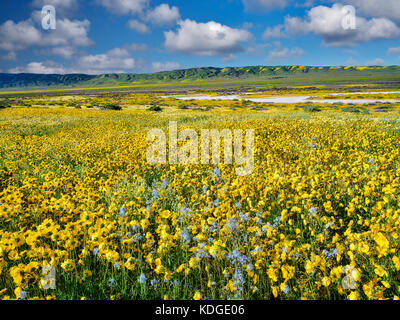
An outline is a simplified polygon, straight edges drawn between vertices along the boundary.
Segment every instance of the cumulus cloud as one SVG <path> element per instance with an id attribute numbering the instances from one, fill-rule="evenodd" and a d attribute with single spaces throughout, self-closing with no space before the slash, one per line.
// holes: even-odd
<path id="1" fill-rule="evenodd" d="M 60 56 L 66 59 L 71 59 L 74 55 L 76 53 L 76 49 L 73 47 L 66 46 L 64 47 L 56 47 L 51 49 L 51 53 L 55 55 Z"/>
<path id="2" fill-rule="evenodd" d="M 265 12 L 270 11 L 274 9 L 282 9 L 286 7 L 289 1 L 285 0 L 242 0 L 244 7 L 246 12 Z"/>
<path id="3" fill-rule="evenodd" d="M 44 62 L 32 62 L 26 65 L 27 66 L 13 68 L 8 70 L 9 73 L 25 73 L 46 74 L 63 74 L 67 73 L 66 69 L 65 69 L 54 61 L 48 61 Z"/>
<path id="4" fill-rule="evenodd" d="M 355 66 L 358 65 L 358 61 L 351 57 L 347 60 L 346 59 L 345 65 L 351 66 Z"/>
<path id="5" fill-rule="evenodd" d="M 16 51 L 25 49 L 32 46 L 90 46 L 94 44 L 92 40 L 89 39 L 88 34 L 90 26 L 89 20 L 70 20 L 66 18 L 57 20 L 57 29 L 50 32 L 45 32 L 41 29 L 36 27 L 41 20 L 40 19 L 39 12 L 33 12 L 31 18 L 17 23 L 11 20 L 9 20 L 0 25 L 0 38 L 2 39 L 0 43 L 0 49 L 8 51 Z"/>
<path id="6" fill-rule="evenodd" d="M 380 58 L 376 58 L 376 59 L 369 61 L 366 62 L 366 65 L 371 66 L 382 66 L 386 63 L 385 62 L 384 60 Z"/>
<path id="7" fill-rule="evenodd" d="M 133 72 L 142 69 L 142 59 L 133 59 L 130 53 L 135 46 L 127 45 L 121 48 L 116 48 L 100 54 L 87 54 L 79 57 L 73 60 L 67 65 L 62 65 L 53 61 L 35 62 L 31 62 L 24 66 L 20 66 L 7 70 L 11 73 L 31 73 L 54 74 L 68 74 L 73 73 L 96 74 L 118 73 Z M 166 64 L 167 67 L 172 65 L 170 64 Z"/>
<path id="8" fill-rule="evenodd" d="M 287 37 L 287 36 L 284 31 L 284 26 L 282 25 L 277 25 L 273 27 L 267 27 L 264 32 L 263 35 L 263 39 L 265 40 L 273 38 L 280 38 Z"/>
<path id="9" fill-rule="evenodd" d="M 149 27 L 145 24 L 137 20 L 130 20 L 128 23 L 128 27 L 133 30 L 139 33 L 145 34 L 146 33 L 150 32 L 150 31 Z"/>
<path id="10" fill-rule="evenodd" d="M 35 0 L 31 3 L 34 7 L 41 8 L 46 5 L 52 5 L 55 7 L 57 15 L 62 14 L 68 14 L 76 10 L 78 6 L 78 1 L 76 0 Z"/>
<path id="11" fill-rule="evenodd" d="M 146 19 L 150 22 L 155 25 L 164 26 L 171 26 L 177 22 L 181 17 L 180 13 L 178 8 L 174 6 L 172 7 L 171 7 L 167 4 L 161 4 L 147 13 Z"/>
<path id="12" fill-rule="evenodd" d="M 400 54 L 400 47 L 392 47 L 394 48 L 389 48 L 388 50 L 388 54 L 393 55 Z"/>
<path id="13" fill-rule="evenodd" d="M 240 52 L 244 50 L 242 44 L 250 40 L 253 36 L 246 30 L 232 28 L 213 21 L 201 23 L 187 19 L 186 20 L 177 22 L 179 26 L 177 32 L 172 31 L 164 32 L 165 38 L 165 47 L 171 51 L 178 51 L 189 55 L 210 56 L 225 56 L 236 52 Z"/>
<path id="14" fill-rule="evenodd" d="M 123 48 L 129 50 L 129 51 L 138 52 L 146 52 L 148 50 L 148 46 L 146 44 L 140 43 L 131 43 L 133 44 L 124 45 Z"/>
<path id="15" fill-rule="evenodd" d="M 266 59 L 266 61 L 281 61 L 295 59 L 302 57 L 305 53 L 303 49 L 297 47 L 289 49 L 290 48 L 282 47 L 280 43 L 277 43 L 276 48 L 270 51 Z"/>
<path id="16" fill-rule="evenodd" d="M 400 28 L 393 22 L 386 18 L 373 18 L 369 20 L 361 17 L 356 17 L 356 29 L 351 29 L 347 30 L 342 27 L 342 22 L 345 15 L 343 12 L 343 5 L 335 3 L 332 7 L 320 6 L 315 7 L 308 11 L 307 17 L 303 19 L 296 17 L 285 17 L 285 32 L 296 35 L 310 33 L 314 33 L 321 37 L 325 45 L 338 47 L 343 46 L 353 46 L 359 43 L 382 39 L 395 39 L 400 38 Z"/>
<path id="17" fill-rule="evenodd" d="M 52 32 L 45 34 L 42 38 L 42 45 L 49 45 L 53 46 L 58 45 L 65 45 L 86 46 L 90 46 L 94 44 L 92 40 L 90 40 L 88 36 L 88 32 L 90 28 L 90 21 L 86 19 L 81 21 L 80 20 L 58 19 L 57 22 L 57 29 Z"/>
<path id="18" fill-rule="evenodd" d="M 8 53 L 4 55 L 0 56 L 0 61 L 7 61 L 16 60 L 17 58 L 17 57 L 16 53 L 11 51 L 11 52 Z"/>
<path id="19" fill-rule="evenodd" d="M 142 14 L 145 9 L 149 7 L 150 0 L 97 0 L 96 2 L 111 12 L 115 14 L 123 15 L 124 14 Z"/>
<path id="20" fill-rule="evenodd" d="M 102 54 L 90 55 L 83 56 L 78 59 L 77 64 L 80 70 L 84 70 L 84 72 L 89 74 L 112 73 L 121 73 L 129 71 L 133 71 L 137 67 L 135 59 L 131 57 L 130 53 L 127 49 L 119 48 L 114 49 Z"/>
<path id="21" fill-rule="evenodd" d="M 33 26 L 30 20 L 23 21 L 16 23 L 11 20 L 9 20 L 0 25 L 0 49 L 8 51 L 13 51 L 22 50 L 30 46 L 40 44 L 42 37 L 41 32 Z"/>
<path id="22" fill-rule="evenodd" d="M 167 71 L 176 70 L 181 68 L 180 64 L 176 62 L 168 62 L 164 63 L 158 62 L 153 62 L 152 65 L 152 71 L 157 72 L 163 71 Z"/>
<path id="23" fill-rule="evenodd" d="M 356 6 L 357 12 L 365 16 L 374 17 L 386 18 L 398 21 L 400 21 L 400 4 L 399 0 L 387 0 L 383 1 L 371 0 L 346 0 L 345 3 L 351 5 Z M 338 0 L 329 0 L 332 2 L 338 2 Z"/>

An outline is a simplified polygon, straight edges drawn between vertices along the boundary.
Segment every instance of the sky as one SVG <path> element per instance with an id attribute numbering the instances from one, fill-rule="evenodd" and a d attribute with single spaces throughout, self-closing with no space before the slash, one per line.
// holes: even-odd
<path id="1" fill-rule="evenodd" d="M 2 0 L 0 4 L 0 73 L 32 73 L 55 74 L 80 73 L 93 74 L 116 73 L 145 73 L 196 67 L 230 67 L 264 65 L 272 66 L 279 65 L 334 66 L 400 65 L 400 0 L 299 0 L 124 0 Z M 42 8 L 49 4 L 55 8 L 55 15 L 42 14 Z"/>

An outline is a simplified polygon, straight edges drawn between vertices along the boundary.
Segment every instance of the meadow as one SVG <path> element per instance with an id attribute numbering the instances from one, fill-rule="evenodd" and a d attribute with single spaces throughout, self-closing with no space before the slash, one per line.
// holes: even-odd
<path id="1" fill-rule="evenodd" d="M 355 105 L 335 104 L 310 105 L 304 104 L 266 104 L 242 101 L 180 101 L 167 96 L 177 92 L 156 92 L 43 92 L 0 95 L 4 108 L 0 109 L 0 299 L 196 299 L 315 299 L 319 300 L 400 299 L 400 205 L 400 103 L 380 103 Z M 252 175 L 241 176 L 235 175 L 235 165 L 150 165 L 146 160 L 146 151 L 150 144 L 145 135 L 153 127 L 166 130 L 170 121 L 177 121 L 179 128 L 208 129 L 255 129 L 255 165 Z M 315 93 L 325 97 L 339 89 L 322 86 L 290 87 L 282 89 L 253 88 L 254 96 Z M 184 93 L 219 95 L 220 91 L 192 89 Z M 353 91 L 394 91 L 359 85 Z M 398 98 L 400 94 L 382 94 L 388 98 Z"/>

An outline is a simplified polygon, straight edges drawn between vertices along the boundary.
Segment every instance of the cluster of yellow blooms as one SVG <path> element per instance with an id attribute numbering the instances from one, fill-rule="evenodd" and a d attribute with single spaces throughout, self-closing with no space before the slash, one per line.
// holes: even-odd
<path id="1" fill-rule="evenodd" d="M 340 115 L 330 110 L 307 116 L 302 110 L 235 112 L 197 112 L 184 110 L 155 113 L 140 110 L 110 111 L 67 109 L 11 108 L 0 112 L 0 298 L 7 299 L 331 299 L 400 299 L 399 231 L 400 227 L 400 141 L 398 120 L 387 115 Z M 151 165 L 146 162 L 146 132 L 152 128 L 166 129 L 170 120 L 178 121 L 180 128 L 255 129 L 255 169 L 250 176 L 237 176 L 232 165 Z M 43 271 L 46 266 L 54 271 L 54 277 Z"/>

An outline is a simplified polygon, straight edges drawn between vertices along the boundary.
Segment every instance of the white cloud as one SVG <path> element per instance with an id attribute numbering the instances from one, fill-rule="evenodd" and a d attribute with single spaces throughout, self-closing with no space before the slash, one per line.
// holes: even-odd
<path id="1" fill-rule="evenodd" d="M 56 11 L 56 15 L 59 14 L 66 14 L 71 12 L 77 9 L 78 5 L 78 4 L 77 0 L 33 0 L 32 5 L 36 7 L 41 9 L 43 6 L 48 5 L 52 5 L 55 7 Z"/>
<path id="2" fill-rule="evenodd" d="M 246 12 L 265 12 L 273 10 L 277 8 L 278 9 L 282 9 L 286 7 L 289 1 L 285 0 L 242 0 L 244 7 Z"/>
<path id="3" fill-rule="evenodd" d="M 137 20 L 129 20 L 128 25 L 129 28 L 139 33 L 140 33 L 144 34 L 150 32 L 150 31 L 149 27 L 145 24 Z"/>
<path id="4" fill-rule="evenodd" d="M 8 70 L 9 73 L 26 73 L 47 74 L 63 74 L 67 73 L 65 68 L 64 70 L 64 68 L 53 61 L 48 61 L 44 62 L 32 62 L 23 67 L 19 67 L 13 68 Z"/>
<path id="5" fill-rule="evenodd" d="M 400 47 L 392 47 L 394 48 L 389 48 L 388 50 L 388 54 L 393 55 L 400 54 Z"/>
<path id="6" fill-rule="evenodd" d="M 57 19 L 57 29 L 43 36 L 42 43 L 44 45 L 49 45 L 53 46 L 58 45 L 64 45 L 86 46 L 90 46 L 94 44 L 93 41 L 88 38 L 88 32 L 90 28 L 90 21 L 86 19 L 82 21 L 77 20 L 61 19 Z"/>
<path id="7" fill-rule="evenodd" d="M 282 47 L 280 43 L 277 43 L 276 48 L 270 51 L 266 59 L 266 61 L 281 61 L 295 59 L 302 57 L 305 53 L 303 49 L 297 47 L 289 49 L 289 48 Z"/>
<path id="8" fill-rule="evenodd" d="M 225 56 L 237 52 L 243 51 L 242 44 L 248 41 L 252 38 L 251 34 L 246 30 L 232 28 L 213 21 L 205 23 L 200 23 L 187 19 L 186 20 L 178 22 L 179 27 L 176 33 L 173 31 L 164 32 L 165 38 L 165 47 L 171 51 L 179 51 L 189 55 L 212 56 Z"/>
<path id="9" fill-rule="evenodd" d="M 354 66 L 358 65 L 358 61 L 351 57 L 347 60 L 346 60 L 345 64 L 349 66 Z"/>
<path id="10" fill-rule="evenodd" d="M 66 46 L 64 47 L 56 47 L 51 49 L 51 52 L 52 54 L 60 56 L 66 59 L 71 59 L 76 52 L 76 49 L 72 47 Z"/>
<path id="11" fill-rule="evenodd" d="M 164 63 L 158 62 L 153 62 L 152 65 L 152 71 L 156 72 L 163 71 L 167 71 L 176 70 L 181 68 L 180 64 L 176 62 L 168 62 Z"/>
<path id="12" fill-rule="evenodd" d="M 127 49 L 119 48 L 114 49 L 102 54 L 90 55 L 83 56 L 78 59 L 77 65 L 82 72 L 89 74 L 112 73 L 122 73 L 135 70 L 137 66 L 135 61 L 136 60 L 132 58 Z"/>
<path id="13" fill-rule="evenodd" d="M 144 9 L 148 8 L 150 1 L 151 0 L 97 0 L 96 2 L 104 7 L 108 10 L 113 13 L 122 15 L 123 14 L 142 14 Z"/>
<path id="14" fill-rule="evenodd" d="M 321 37 L 325 45 L 338 47 L 343 46 L 353 46 L 359 43 L 382 39 L 395 39 L 400 38 L 400 28 L 390 20 L 386 18 L 375 18 L 368 20 L 361 17 L 357 17 L 356 22 L 356 29 L 352 30 L 345 30 L 342 26 L 342 21 L 345 15 L 342 11 L 343 5 L 335 3 L 332 7 L 320 6 L 315 7 L 308 11 L 308 15 L 304 20 L 297 17 L 285 17 L 285 32 L 296 35 L 310 33 L 314 33 Z"/>
<path id="15" fill-rule="evenodd" d="M 366 65 L 371 66 L 381 66 L 385 64 L 385 61 L 384 60 L 380 58 L 377 58 L 371 61 L 367 61 L 366 64 Z"/>
<path id="16" fill-rule="evenodd" d="M 16 53 L 11 51 L 12 52 L 7 53 L 6 55 L 0 56 L 0 61 L 6 61 L 4 60 L 8 61 L 15 60 L 17 59 L 17 57 Z"/>
<path id="17" fill-rule="evenodd" d="M 90 26 L 89 20 L 78 21 L 80 20 L 58 19 L 57 22 L 57 29 L 50 32 L 43 32 L 42 30 L 35 27 L 41 20 L 39 11 L 34 11 L 30 19 L 16 23 L 11 20 L 9 20 L 0 25 L 0 49 L 8 51 L 16 51 L 25 49 L 32 46 L 89 46 L 93 45 L 93 41 L 89 39 L 88 34 Z"/>
<path id="18" fill-rule="evenodd" d="M 282 25 L 277 25 L 273 27 L 267 27 L 264 32 L 263 35 L 263 39 L 265 40 L 273 38 L 280 38 L 287 37 L 287 36 L 284 32 L 284 26 Z"/>
<path id="19" fill-rule="evenodd" d="M 148 46 L 146 44 L 134 43 L 132 44 L 131 44 L 123 46 L 123 48 L 129 50 L 129 51 L 138 52 L 146 52 L 148 50 Z"/>
<path id="20" fill-rule="evenodd" d="M 41 32 L 35 28 L 30 20 L 23 21 L 16 23 L 11 20 L 9 20 L 0 25 L 0 49 L 10 51 L 22 50 L 29 46 L 41 44 L 40 43 L 42 36 Z"/>
<path id="21" fill-rule="evenodd" d="M 161 4 L 147 13 L 146 20 L 150 21 L 152 24 L 162 26 L 171 26 L 177 22 L 181 17 L 180 13 L 178 8 L 174 6 L 172 7 L 171 7 L 167 4 Z"/>
<path id="22" fill-rule="evenodd" d="M 127 48 L 115 48 L 104 53 L 91 55 L 85 55 L 73 60 L 68 66 L 58 64 L 54 61 L 32 62 L 24 66 L 20 66 L 9 70 L 10 73 L 31 73 L 54 74 L 68 74 L 73 73 L 96 74 L 121 73 L 137 71 L 142 69 L 141 63 L 144 62 L 140 59 L 136 60 L 132 58 Z"/>
<path id="23" fill-rule="evenodd" d="M 345 2 L 346 4 L 355 6 L 359 13 L 365 16 L 386 18 L 398 21 L 400 21 L 400 0 L 386 0 L 382 1 L 376 0 L 346 0 Z M 332 2 L 338 2 L 338 0 L 329 0 Z"/>

